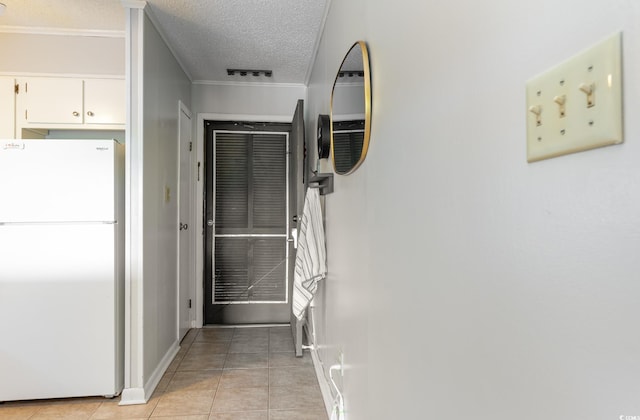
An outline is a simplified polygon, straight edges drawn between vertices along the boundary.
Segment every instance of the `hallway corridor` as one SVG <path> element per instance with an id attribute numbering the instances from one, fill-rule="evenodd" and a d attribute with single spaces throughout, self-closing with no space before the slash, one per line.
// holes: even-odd
<path id="1" fill-rule="evenodd" d="M 295 358 L 290 327 L 257 328 L 207 328 L 190 330 L 181 344 L 181 348 L 162 379 L 149 403 L 145 405 L 119 406 L 118 399 L 112 400 L 97 397 L 5 403 L 0 405 L 0 419 L 145 419 L 152 418 L 200 420 L 327 420 L 326 412 L 310 354 L 306 351 L 303 358 Z"/>

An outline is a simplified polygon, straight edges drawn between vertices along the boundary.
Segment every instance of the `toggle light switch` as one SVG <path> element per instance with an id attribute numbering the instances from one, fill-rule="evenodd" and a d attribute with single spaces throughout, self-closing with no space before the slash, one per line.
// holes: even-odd
<path id="1" fill-rule="evenodd" d="M 542 124 L 541 116 L 542 110 L 540 106 L 538 105 L 534 105 L 529 107 L 529 111 L 535 115 L 536 115 L 536 125 L 539 126 Z"/>
<path id="2" fill-rule="evenodd" d="M 622 123 L 621 34 L 617 34 L 582 52 L 542 74 L 528 81 L 526 85 L 527 105 L 527 160 L 531 162 L 615 144 L 623 143 Z"/>
<path id="3" fill-rule="evenodd" d="M 554 102 L 558 104 L 559 108 L 559 117 L 563 119 L 566 115 L 565 102 L 566 104 L 566 95 L 559 95 L 554 97 Z"/>
<path id="4" fill-rule="evenodd" d="M 584 83 L 583 83 L 579 85 L 579 87 L 580 91 L 584 92 L 587 96 L 587 107 L 592 107 L 595 105 L 594 96 L 594 87 L 595 87 L 593 83 L 588 84 Z"/>

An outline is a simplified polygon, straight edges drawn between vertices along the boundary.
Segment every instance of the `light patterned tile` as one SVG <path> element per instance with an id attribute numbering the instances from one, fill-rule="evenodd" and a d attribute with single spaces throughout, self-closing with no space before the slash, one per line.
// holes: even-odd
<path id="1" fill-rule="evenodd" d="M 263 339 L 269 337 L 269 328 L 265 327 L 250 327 L 246 328 L 236 328 L 234 332 L 233 339 L 244 338 L 261 338 Z"/>
<path id="2" fill-rule="evenodd" d="M 193 343 L 200 331 L 200 329 L 190 329 L 182 340 L 180 344 L 182 346 L 187 346 L 187 347 Z"/>
<path id="3" fill-rule="evenodd" d="M 7 405 L 0 405 L 0 419 L 7 420 L 24 420 L 28 419 L 34 415 L 41 407 L 37 405 L 29 405 L 5 403 Z"/>
<path id="4" fill-rule="evenodd" d="M 269 364 L 269 357 L 268 353 L 231 353 L 227 355 L 224 369 L 239 369 L 262 368 L 267 368 Z"/>
<path id="5" fill-rule="evenodd" d="M 270 410 L 270 415 L 269 420 L 328 420 L 327 413 L 323 410 Z"/>
<path id="6" fill-rule="evenodd" d="M 268 409 L 269 391 L 269 387 L 261 387 L 259 388 L 232 388 L 228 389 L 220 388 L 216 393 L 212 409 L 212 413 L 240 411 L 247 411 L 264 410 Z"/>
<path id="7" fill-rule="evenodd" d="M 154 396 L 157 396 L 165 392 L 171 380 L 175 374 L 175 371 L 167 371 L 163 376 L 156 387 L 154 391 Z"/>
<path id="8" fill-rule="evenodd" d="M 212 342 L 231 341 L 234 334 L 234 329 L 210 328 L 200 329 L 195 341 L 196 342 Z"/>
<path id="9" fill-rule="evenodd" d="M 166 392 L 183 391 L 211 390 L 215 391 L 222 375 L 222 370 L 202 370 L 200 371 L 182 371 L 176 372 L 167 388 Z"/>
<path id="10" fill-rule="evenodd" d="M 291 336 L 285 337 L 281 337 L 276 336 L 270 337 L 269 346 L 269 352 L 289 352 L 295 350 L 293 338 Z"/>
<path id="11" fill-rule="evenodd" d="M 35 420 L 42 419 L 48 419 L 59 418 L 72 420 L 81 419 L 89 419 L 95 413 L 102 403 L 94 400 L 88 402 L 81 400 L 71 399 L 73 400 L 64 400 L 56 401 L 50 404 L 44 405 L 30 418 Z"/>
<path id="12" fill-rule="evenodd" d="M 267 353 L 269 348 L 269 339 L 268 335 L 263 337 L 246 337 L 234 338 L 229 349 L 229 353 Z"/>
<path id="13" fill-rule="evenodd" d="M 195 391 L 168 391 L 160 397 L 160 399 L 152 414 L 152 417 L 173 416 L 198 415 L 209 414 L 213 402 L 215 391 L 209 390 L 199 390 Z"/>
<path id="14" fill-rule="evenodd" d="M 270 368 L 269 381 L 269 386 L 318 386 L 318 382 L 316 376 L 314 368 L 311 366 L 305 366 L 301 367 L 286 367 Z"/>
<path id="15" fill-rule="evenodd" d="M 218 342 L 196 342 L 192 344 L 188 351 L 187 355 L 214 354 L 225 354 L 228 352 L 231 341 L 220 341 Z"/>
<path id="16" fill-rule="evenodd" d="M 304 366 L 312 366 L 313 362 L 310 354 L 308 350 L 304 350 L 303 357 L 296 357 L 294 352 L 277 352 L 269 354 L 269 366 L 272 367 Z"/>
<path id="17" fill-rule="evenodd" d="M 179 350 L 174 358 L 174 360 L 177 359 L 182 360 L 190 348 L 190 344 L 189 346 L 184 346 L 184 345 L 180 347 Z"/>
<path id="18" fill-rule="evenodd" d="M 159 397 L 154 397 L 146 404 L 126 405 L 120 406 L 118 400 L 110 401 L 102 403 L 95 413 L 91 416 L 91 420 L 120 419 L 145 419 L 150 417 L 159 400 Z"/>
<path id="19" fill-rule="evenodd" d="M 271 410 L 320 410 L 324 409 L 324 403 L 319 386 L 303 386 L 269 387 L 269 406 Z"/>
<path id="20" fill-rule="evenodd" d="M 178 367 L 178 371 L 195 370 L 200 370 L 221 369 L 224 367 L 226 356 L 225 354 L 187 354 Z"/>
<path id="21" fill-rule="evenodd" d="M 268 420 L 268 411 L 240 411 L 242 412 L 219 413 L 215 413 L 210 415 L 209 420 Z"/>
<path id="22" fill-rule="evenodd" d="M 292 336 L 292 331 L 290 326 L 284 326 L 280 327 L 272 327 L 269 329 L 269 333 L 270 337 L 287 337 L 291 338 Z"/>
<path id="23" fill-rule="evenodd" d="M 225 370 L 220 381 L 220 389 L 227 388 L 268 387 L 269 383 L 269 371 L 266 367 L 261 369 L 243 369 Z"/>
<path id="24" fill-rule="evenodd" d="M 183 359 L 183 357 L 174 357 L 174 358 L 168 367 L 166 371 L 167 372 L 175 372 L 178 368 L 180 364 Z"/>

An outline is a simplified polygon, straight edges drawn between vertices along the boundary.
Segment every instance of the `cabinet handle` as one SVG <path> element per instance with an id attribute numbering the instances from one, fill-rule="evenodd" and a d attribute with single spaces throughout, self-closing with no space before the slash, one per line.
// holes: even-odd
<path id="1" fill-rule="evenodd" d="M 92 111 L 88 111 L 87 114 L 87 115 L 91 117 L 95 115 L 94 114 Z"/>
<path id="2" fill-rule="evenodd" d="M 74 111 L 73 114 L 73 116 L 78 117 L 80 114 L 76 111 Z"/>

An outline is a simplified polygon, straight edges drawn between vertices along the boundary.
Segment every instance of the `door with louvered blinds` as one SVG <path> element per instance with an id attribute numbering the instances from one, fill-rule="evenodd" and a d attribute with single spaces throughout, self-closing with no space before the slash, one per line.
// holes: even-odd
<path id="1" fill-rule="evenodd" d="M 289 229 L 289 132 L 212 130 L 210 136 L 210 158 L 208 163 L 211 180 L 207 189 L 208 221 L 211 228 L 209 254 L 211 260 L 210 285 L 206 284 L 205 289 L 208 301 L 205 306 L 205 322 L 209 324 L 232 324 L 288 322 L 290 308 Z"/>

